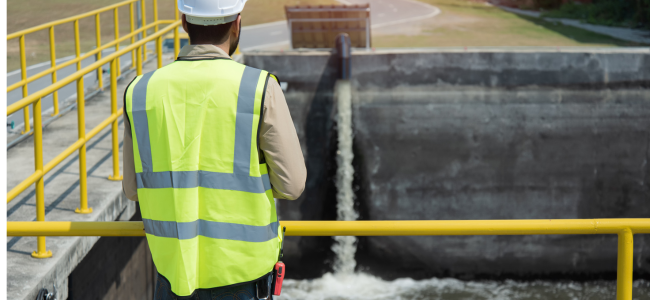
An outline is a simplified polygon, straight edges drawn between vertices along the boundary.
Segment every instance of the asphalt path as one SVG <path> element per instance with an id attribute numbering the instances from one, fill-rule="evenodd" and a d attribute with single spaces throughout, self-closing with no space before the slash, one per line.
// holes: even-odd
<path id="1" fill-rule="evenodd" d="M 350 5 L 370 3 L 372 29 L 413 22 L 432 17 L 440 13 L 439 9 L 430 5 L 412 0 L 339 0 L 339 2 Z M 243 27 L 240 43 L 240 51 L 258 50 L 271 47 L 289 46 L 289 34 L 286 20 L 263 24 Z M 51 76 L 47 75 L 28 84 L 28 90 L 30 94 L 51 85 Z M 67 99 L 76 95 L 76 84 L 74 82 L 59 90 L 59 102 L 62 103 Z M 27 67 L 27 77 L 34 75 L 50 68 L 50 64 L 47 62 Z M 22 88 L 7 93 L 7 106 L 22 99 Z M 57 78 L 61 79 L 76 72 L 76 63 L 57 71 Z M 84 78 L 85 87 L 97 86 L 97 73 L 88 73 Z M 20 70 L 7 73 L 7 85 L 21 81 Z M 23 122 L 23 115 L 20 111 L 6 118 L 8 122 L 14 121 L 16 126 L 21 126 Z M 52 95 L 48 95 L 43 99 L 42 106 L 44 112 L 53 109 Z M 127 54 L 121 57 L 121 66 L 125 67 L 131 64 L 131 55 Z M 95 62 L 95 57 L 90 57 L 82 61 L 82 68 Z M 67 57 L 57 61 L 58 65 L 74 57 Z M 103 52 L 103 56 L 110 54 L 113 50 Z M 105 65 L 104 70 L 109 71 L 109 66 Z M 147 47 L 152 50 L 153 43 Z M 104 76 L 109 76 L 108 71 Z M 29 115 L 33 117 L 31 110 Z"/>

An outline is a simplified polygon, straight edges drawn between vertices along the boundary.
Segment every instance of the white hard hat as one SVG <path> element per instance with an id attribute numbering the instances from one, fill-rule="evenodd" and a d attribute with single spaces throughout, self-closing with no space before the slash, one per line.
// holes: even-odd
<path id="1" fill-rule="evenodd" d="M 198 25 L 216 25 L 228 23 L 236 20 L 237 16 L 242 11 L 247 0 L 178 0 L 178 8 L 180 12 L 186 15 L 187 22 Z"/>

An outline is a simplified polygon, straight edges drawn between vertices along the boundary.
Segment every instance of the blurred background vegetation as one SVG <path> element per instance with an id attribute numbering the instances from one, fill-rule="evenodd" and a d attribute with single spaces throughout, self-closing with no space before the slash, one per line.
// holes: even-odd
<path id="1" fill-rule="evenodd" d="M 580 20 L 586 23 L 610 26 L 616 26 L 643 29 L 650 29 L 650 0 L 503 0 L 499 3 L 509 6 L 525 9 L 543 10 L 543 17 L 558 18 L 567 18 Z"/>

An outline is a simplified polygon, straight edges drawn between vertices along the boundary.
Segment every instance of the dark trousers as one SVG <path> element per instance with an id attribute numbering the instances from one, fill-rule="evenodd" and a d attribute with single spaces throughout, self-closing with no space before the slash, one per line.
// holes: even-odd
<path id="1" fill-rule="evenodd" d="M 257 300 L 256 293 L 256 282 L 226 287 L 220 287 L 209 289 L 204 289 L 196 290 L 191 296 L 183 297 L 176 296 L 171 290 L 170 282 L 164 277 L 158 273 L 154 296 L 154 300 L 233 300 Z M 269 276 L 269 280 L 271 280 L 272 276 Z"/>

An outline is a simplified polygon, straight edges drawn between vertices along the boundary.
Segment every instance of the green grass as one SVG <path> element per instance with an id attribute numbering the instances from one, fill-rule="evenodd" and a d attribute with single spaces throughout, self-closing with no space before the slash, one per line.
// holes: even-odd
<path id="1" fill-rule="evenodd" d="M 639 44 L 624 41 L 573 27 L 537 19 L 520 16 L 483 3 L 464 0 L 418 0 L 439 7 L 442 12 L 432 20 L 427 21 L 419 33 L 412 35 L 383 35 L 377 32 L 373 37 L 373 43 L 375 47 L 445 47 L 458 46 L 462 47 L 483 46 L 552 46 L 556 47 L 577 46 L 604 47 L 629 46 L 639 46 Z"/>

